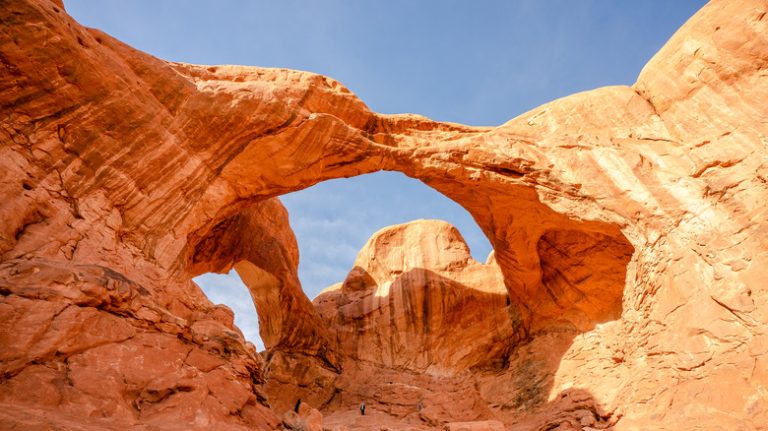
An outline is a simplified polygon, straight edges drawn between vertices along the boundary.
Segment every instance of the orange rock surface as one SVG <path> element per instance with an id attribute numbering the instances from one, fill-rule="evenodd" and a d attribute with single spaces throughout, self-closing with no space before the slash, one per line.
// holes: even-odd
<path id="1" fill-rule="evenodd" d="M 0 7 L 0 425 L 11 429 L 276 429 L 293 401 L 279 391 L 297 387 L 324 416 L 323 426 L 373 429 L 353 411 L 360 399 L 369 400 L 372 416 L 393 428 L 496 427 L 496 420 L 513 429 L 763 429 L 768 421 L 768 151 L 768 4 L 761 0 L 713 0 L 687 22 L 643 69 L 634 85 L 603 88 L 559 99 L 493 128 L 435 122 L 417 115 L 377 115 L 337 81 L 307 72 L 239 66 L 203 66 L 166 62 L 136 50 L 99 31 L 79 26 L 56 0 L 14 0 Z M 467 261 L 463 243 L 444 225 L 435 245 L 419 239 L 418 224 L 391 228 L 373 239 L 341 288 L 326 293 L 315 309 L 298 284 L 296 242 L 276 196 L 329 179 L 383 170 L 396 170 L 419 179 L 467 208 L 492 242 L 496 264 Z M 243 276 L 259 311 L 267 354 L 262 358 L 233 325 L 231 310 L 211 304 L 191 279 L 202 273 L 233 268 Z M 507 315 L 509 322 L 483 334 L 463 319 L 464 298 L 467 311 L 486 310 L 478 319 L 480 329 Z M 476 344 L 464 353 L 457 344 L 474 339 L 489 349 L 485 358 Z M 420 247 L 422 254 L 398 251 L 397 245 Z M 437 304 L 441 307 L 417 310 L 413 304 Z M 392 315 L 361 315 L 367 309 Z M 462 292 L 449 301 L 443 291 Z M 355 323 L 363 330 L 347 337 Z"/>
<path id="2" fill-rule="evenodd" d="M 451 370 L 464 370 L 474 367 L 503 365 L 513 344 L 520 338 L 507 311 L 507 295 L 500 269 L 493 263 L 483 265 L 472 259 L 466 244 L 457 230 L 445 222 L 423 220 L 403 225 L 388 227 L 376 233 L 359 253 L 354 267 L 344 282 L 328 288 L 315 299 L 316 307 L 330 332 L 335 334 L 339 352 L 348 360 L 361 361 L 386 367 L 417 372 L 429 371 L 435 373 Z"/>

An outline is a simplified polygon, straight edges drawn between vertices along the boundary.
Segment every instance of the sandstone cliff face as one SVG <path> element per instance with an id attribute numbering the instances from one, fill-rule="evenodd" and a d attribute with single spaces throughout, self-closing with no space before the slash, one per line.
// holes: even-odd
<path id="1" fill-rule="evenodd" d="M 755 429 L 768 422 L 767 364 L 768 194 L 768 22 L 764 0 L 712 1 L 687 23 L 645 67 L 634 86 L 604 88 L 559 99 L 492 129 L 434 122 L 415 115 L 376 115 L 338 82 L 322 76 L 289 70 L 168 63 L 137 51 L 96 30 L 81 28 L 56 1 L 16 0 L 0 7 L 0 290 L 0 398 L 2 423 L 22 427 L 274 428 L 282 411 L 269 410 L 262 394 L 265 370 L 292 370 L 279 364 L 311 364 L 305 376 L 327 373 L 320 390 L 337 384 L 347 393 L 376 396 L 354 379 L 333 382 L 341 375 L 369 376 L 366 362 L 343 361 L 358 350 L 339 343 L 301 290 L 295 277 L 295 243 L 274 197 L 324 180 L 388 169 L 418 178 L 466 207 L 491 240 L 518 327 L 513 333 L 527 340 L 510 352 L 507 370 L 447 383 L 427 374 L 413 377 L 422 388 L 455 387 L 456 404 L 528 429 L 568 428 L 589 421 L 619 429 L 730 428 Z M 266 366 L 233 325 L 228 311 L 210 304 L 190 278 L 204 271 L 223 271 L 234 265 L 248 284 L 265 324 L 264 335 L 272 354 Z M 368 285 L 357 274 L 340 295 L 362 295 Z M 452 419 L 449 410 L 424 415 L 424 421 Z M 416 357 L 413 367 L 423 369 L 429 361 Z M 474 404 L 470 391 L 476 391 L 486 404 Z M 407 387 L 379 393 L 381 399 Z M 470 366 L 457 356 L 449 362 Z"/>
<path id="2" fill-rule="evenodd" d="M 345 282 L 330 286 L 314 300 L 315 308 L 323 319 L 344 367 L 332 377 L 304 357 L 290 364 L 271 363 L 270 376 L 277 369 L 284 385 L 267 384 L 266 395 L 271 404 L 287 408 L 308 382 L 315 382 L 312 401 L 321 405 L 327 424 L 343 424 L 356 429 L 373 429 L 384 423 L 390 429 L 431 429 L 445 425 L 449 428 L 484 429 L 503 422 L 521 429 L 544 429 L 574 419 L 576 424 L 605 427 L 615 423 L 611 413 L 603 410 L 589 393 L 568 390 L 566 398 L 547 403 L 547 391 L 551 388 L 560 359 L 580 330 L 567 324 L 529 334 L 519 313 L 520 304 L 508 297 L 502 273 L 492 254 L 484 265 L 474 260 L 458 230 L 443 221 L 421 220 L 385 228 L 374 234 L 360 252 Z M 606 257 L 630 259 L 621 246 L 594 247 L 593 237 L 564 234 L 564 238 L 545 237 L 538 246 L 542 259 L 557 264 L 553 287 L 570 275 L 599 273 Z M 363 417 L 355 413 L 361 400 L 368 404 L 369 414 Z M 617 307 L 608 290 L 603 308 Z M 285 377 L 298 370 L 301 377 L 292 382 Z"/>
<path id="3" fill-rule="evenodd" d="M 313 302 L 331 333 L 335 334 L 340 352 L 349 360 L 362 361 L 380 366 L 419 372 L 457 371 L 482 366 L 503 365 L 512 347 L 519 337 L 507 311 L 508 299 L 500 269 L 493 263 L 483 265 L 473 259 L 465 242 L 457 230 L 447 223 L 433 220 L 422 220 L 407 224 L 388 227 L 374 234 L 358 255 L 354 267 L 344 282 L 326 289 Z"/>

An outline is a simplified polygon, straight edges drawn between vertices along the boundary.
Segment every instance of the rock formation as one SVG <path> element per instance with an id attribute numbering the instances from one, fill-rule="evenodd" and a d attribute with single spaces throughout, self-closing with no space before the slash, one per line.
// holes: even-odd
<path id="1" fill-rule="evenodd" d="M 494 429 L 502 420 L 520 429 L 539 429 L 551 425 L 552 416 L 546 413 L 543 418 L 532 414 L 546 405 L 543 393 L 552 383 L 559 359 L 579 332 L 578 328 L 564 327 L 537 332 L 533 338 L 526 331 L 518 307 L 507 294 L 502 273 L 492 254 L 485 265 L 475 261 L 462 237 L 454 227 L 442 221 L 420 220 L 388 227 L 374 234 L 360 252 L 354 266 L 345 280 L 326 289 L 313 302 L 332 338 L 329 342 L 342 364 L 340 372 L 330 372 L 305 355 L 291 355 L 292 363 L 270 361 L 265 393 L 271 405 L 286 409 L 300 396 L 322 406 L 328 424 L 345 425 L 357 429 L 376 429 L 381 423 L 392 429 L 431 429 L 445 425 L 449 429 Z M 557 246 L 559 269 L 563 274 L 577 262 L 581 272 L 590 272 L 608 279 L 615 274 L 602 274 L 595 258 L 609 252 L 619 259 L 624 248 L 585 249 L 585 241 L 553 241 Z M 611 425 L 610 416 L 594 407 L 592 397 L 575 394 L 562 403 L 561 410 L 569 410 L 585 425 Z M 367 403 L 369 414 L 362 417 L 356 412 L 361 400 Z M 552 253 L 553 246 L 539 246 L 542 257 Z M 276 372 L 279 384 L 271 381 Z"/>
<path id="2" fill-rule="evenodd" d="M 359 254 L 354 267 L 344 282 L 326 289 L 313 301 L 330 332 L 335 334 L 339 352 L 347 359 L 416 372 L 466 369 L 495 364 L 500 366 L 506 361 L 510 348 L 519 339 L 507 310 L 507 295 L 500 269 L 493 263 L 483 265 L 473 260 L 467 246 L 457 230 L 446 223 L 437 221 L 419 221 L 383 229 L 374 235 Z"/>
<path id="3" fill-rule="evenodd" d="M 333 427 L 356 396 L 375 400 L 374 414 L 424 428 L 459 422 L 498 420 L 517 429 L 650 429 L 758 429 L 768 422 L 768 288 L 768 104 L 768 5 L 762 0 L 713 0 L 683 26 L 641 72 L 635 85 L 603 88 L 553 101 L 494 128 L 434 122 L 418 115 L 377 115 L 337 81 L 307 72 L 234 66 L 203 66 L 167 62 L 138 51 L 97 30 L 82 28 L 55 0 L 11 0 L 0 5 L 0 353 L 0 422 L 6 428 L 121 429 L 272 429 L 280 426 L 285 407 L 267 400 L 279 387 L 302 387 Z M 485 266 L 462 259 L 462 245 L 446 226 L 439 253 L 419 263 L 373 242 L 363 252 L 357 269 L 315 309 L 298 284 L 296 245 L 277 196 L 329 179 L 383 170 L 396 170 L 419 179 L 467 208 L 492 242 L 496 261 Z M 505 305 L 488 311 L 486 320 L 508 315 L 510 327 L 497 326 L 498 336 L 508 336 L 509 351 L 465 352 L 426 333 L 426 327 L 444 330 L 456 321 L 429 311 L 430 325 L 407 325 L 415 309 L 404 301 L 406 284 L 421 290 L 417 303 L 430 304 L 457 284 L 466 284 L 473 304 Z M 200 273 L 233 268 L 242 275 L 259 310 L 268 352 L 263 359 L 233 325 L 230 310 L 210 303 L 191 279 Z M 393 343 L 340 336 L 348 322 L 363 322 L 371 333 L 397 335 L 405 351 L 392 357 Z M 386 291 L 403 320 L 358 314 Z M 507 295 L 474 294 L 474 278 L 501 278 Z M 421 412 L 396 401 L 425 396 Z M 426 344 L 440 352 L 439 359 L 408 349 Z M 463 307 L 458 297 L 440 303 L 443 311 Z M 391 230 L 393 245 L 414 240 L 396 235 L 403 227 Z M 370 256 L 382 257 L 385 266 L 372 265 Z M 478 341 L 497 347 L 494 335 Z"/>

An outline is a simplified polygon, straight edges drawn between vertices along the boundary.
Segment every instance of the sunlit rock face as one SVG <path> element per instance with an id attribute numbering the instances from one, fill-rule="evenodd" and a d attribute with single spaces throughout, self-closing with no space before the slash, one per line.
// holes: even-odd
<path id="1" fill-rule="evenodd" d="M 421 220 L 407 224 L 388 227 L 374 234 L 359 253 L 353 268 L 344 282 L 328 288 L 315 299 L 315 305 L 330 331 L 336 335 L 339 351 L 350 359 L 413 372 L 461 370 L 477 367 L 504 364 L 511 348 L 519 338 L 515 331 L 515 324 L 507 312 L 508 298 L 501 271 L 495 263 L 482 264 L 472 259 L 468 248 L 457 229 L 443 221 Z"/>
<path id="2" fill-rule="evenodd" d="M 352 409 L 364 398 L 371 404 L 371 417 L 391 427 L 441 428 L 446 423 L 480 422 L 524 429 L 577 429 L 582 426 L 622 429 L 758 429 L 767 422 L 768 168 L 768 6 L 761 0 L 713 0 L 689 20 L 641 72 L 635 85 L 603 88 L 556 100 L 491 129 L 436 122 L 416 115 L 377 115 L 336 80 L 305 72 L 237 66 L 202 66 L 161 61 L 72 20 L 58 1 L 16 0 L 0 6 L 0 221 L 0 422 L 19 428 L 275 429 L 295 400 L 272 397 L 278 388 L 298 387 L 331 426 L 368 427 Z M 419 179 L 467 208 L 489 238 L 496 255 L 487 265 L 463 259 L 463 242 L 444 224 L 434 244 L 424 240 L 420 224 L 391 228 L 373 238 L 340 288 L 328 292 L 316 308 L 302 292 L 296 276 L 296 244 L 277 196 L 330 179 L 383 170 L 396 170 Z M 233 325 L 231 311 L 210 303 L 191 278 L 207 271 L 227 271 L 233 267 L 242 275 L 261 314 L 267 354 L 262 358 Z M 473 335 L 489 354 L 470 342 L 465 352 L 450 342 L 469 342 Z M 479 331 L 463 317 L 480 310 Z M 395 247 L 421 247 L 423 256 Z M 392 247 L 382 245 L 389 231 Z"/>

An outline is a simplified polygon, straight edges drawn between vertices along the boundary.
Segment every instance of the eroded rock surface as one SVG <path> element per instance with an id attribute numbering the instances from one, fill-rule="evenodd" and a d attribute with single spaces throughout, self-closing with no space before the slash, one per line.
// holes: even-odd
<path id="1" fill-rule="evenodd" d="M 358 255 L 354 267 L 344 282 L 326 289 L 313 301 L 331 333 L 335 334 L 339 352 L 349 359 L 413 372 L 465 370 L 474 367 L 503 366 L 512 347 L 520 337 L 515 331 L 518 322 L 513 322 L 507 311 L 508 297 L 501 272 L 496 263 L 482 264 L 472 259 L 466 244 L 456 228 L 444 222 L 424 220 L 386 228 L 373 235 Z"/>
<path id="2" fill-rule="evenodd" d="M 293 364 L 271 362 L 270 375 L 277 370 L 283 385 L 267 384 L 265 393 L 270 402 L 287 408 L 308 382 L 315 383 L 311 391 L 330 423 L 358 429 L 375 429 L 384 422 L 388 429 L 493 429 L 504 422 L 521 429 L 539 429 L 566 422 L 578 412 L 572 423 L 587 422 L 605 427 L 616 422 L 587 393 L 571 392 L 555 403 L 560 415 L 553 414 L 548 398 L 561 357 L 582 330 L 570 324 L 529 333 L 526 329 L 518 305 L 507 293 L 502 273 L 492 254 L 484 265 L 474 260 L 460 233 L 452 226 L 439 220 L 421 220 L 385 228 L 374 234 L 362 248 L 347 279 L 324 290 L 313 302 L 329 333 L 343 365 L 335 374 L 314 366 L 310 358 L 294 356 Z M 629 260 L 629 256 L 612 243 L 598 242 L 604 246 L 596 248 L 593 234 L 569 231 L 565 239 L 548 239 L 547 245 L 538 248 L 543 260 L 557 261 L 560 278 L 572 273 L 603 280 L 608 287 L 614 274 L 601 275 L 607 258 Z M 369 407 L 367 416 L 356 414 L 361 401 Z M 603 319 L 616 319 L 621 310 L 603 314 Z M 611 307 L 611 295 L 606 293 L 604 307 Z M 290 381 L 291 370 L 302 378 Z"/>
<path id="3" fill-rule="evenodd" d="M 354 360 L 360 340 L 340 344 L 303 293 L 295 277 L 295 244 L 275 196 L 326 180 L 388 169 L 416 177 L 466 207 L 491 240 L 515 321 L 514 337 L 521 337 L 503 369 L 442 377 L 428 373 L 428 360 L 416 354 L 410 364 L 390 362 L 413 375 L 417 388 L 455 388 L 451 410 L 427 406 L 412 419 L 429 426 L 486 419 L 450 417 L 462 408 L 493 416 L 516 429 L 568 429 L 580 426 L 622 429 L 758 429 L 768 422 L 768 303 L 768 155 L 768 5 L 762 0 L 714 0 L 697 13 L 644 68 L 633 86 L 608 87 L 559 99 L 490 129 L 436 122 L 415 115 L 377 115 L 338 82 L 312 73 L 238 66 L 202 66 L 165 62 L 133 49 L 97 30 L 83 28 L 67 15 L 60 1 L 14 0 L 0 6 L 0 329 L 0 423 L 17 428 L 269 429 L 278 426 L 284 409 L 269 405 L 261 393 L 271 374 L 286 380 L 309 379 L 325 390 L 337 384 L 343 392 L 383 400 L 405 398 L 412 388 L 401 386 L 375 394 L 358 380 L 333 380 L 348 373 L 385 382 L 388 376 L 380 364 Z M 233 266 L 243 275 L 261 312 L 270 353 L 262 359 L 232 324 L 230 311 L 211 304 L 190 279 L 204 271 L 225 271 Z M 368 279 L 358 273 L 347 286 L 351 299 L 366 292 Z M 475 355 L 449 355 L 438 367 L 473 364 Z M 408 416 L 398 404 L 376 406 L 388 419 Z M 375 345 L 368 359 L 383 362 L 389 347 Z M 424 340 L 417 329 L 405 345 Z M 373 280 L 386 274 L 369 267 Z M 371 318 L 380 329 L 392 323 Z"/>

